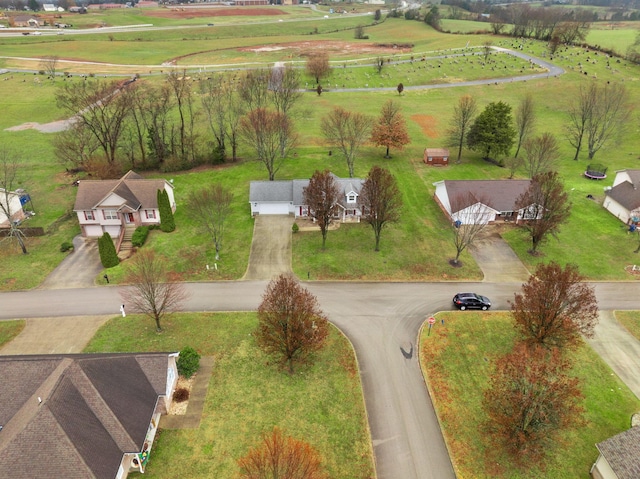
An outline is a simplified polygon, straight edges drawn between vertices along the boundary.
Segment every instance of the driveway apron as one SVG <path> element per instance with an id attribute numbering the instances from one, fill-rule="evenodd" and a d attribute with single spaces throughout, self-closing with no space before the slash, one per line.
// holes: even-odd
<path id="1" fill-rule="evenodd" d="M 79 235 L 73 239 L 74 251 L 67 256 L 45 279 L 39 287 L 42 289 L 54 289 L 92 287 L 95 286 L 95 279 L 102 269 L 96 240 L 88 240 Z"/>
<path id="2" fill-rule="evenodd" d="M 243 280 L 269 280 L 283 273 L 291 272 L 291 236 L 294 217 L 286 215 L 257 215 L 255 219 L 253 237 L 248 267 Z"/>
<path id="3" fill-rule="evenodd" d="M 470 252 L 484 274 L 484 282 L 526 282 L 530 275 L 530 273 L 505 240 L 501 237 L 499 233 L 488 227 L 470 248 Z"/>

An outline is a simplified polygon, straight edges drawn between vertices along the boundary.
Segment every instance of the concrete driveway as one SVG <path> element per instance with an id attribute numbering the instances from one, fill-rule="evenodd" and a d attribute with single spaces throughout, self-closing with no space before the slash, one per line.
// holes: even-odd
<path id="1" fill-rule="evenodd" d="M 484 282 L 491 282 L 495 283 L 504 282 L 525 282 L 529 279 L 530 273 L 505 240 L 500 236 L 499 232 L 496 228 L 489 226 L 481 233 L 469 250 L 471 254 L 484 274 Z"/>
<path id="2" fill-rule="evenodd" d="M 248 267 L 243 280 L 269 280 L 281 274 L 291 272 L 291 236 L 294 217 L 287 215 L 257 215 L 255 219 L 253 237 Z"/>
<path id="3" fill-rule="evenodd" d="M 97 244 L 97 240 L 86 239 L 79 235 L 73 239 L 74 251 L 67 256 L 47 277 L 39 287 L 41 289 L 58 289 L 90 287 L 95 286 L 95 278 L 100 273 L 103 268 L 101 264 Z"/>

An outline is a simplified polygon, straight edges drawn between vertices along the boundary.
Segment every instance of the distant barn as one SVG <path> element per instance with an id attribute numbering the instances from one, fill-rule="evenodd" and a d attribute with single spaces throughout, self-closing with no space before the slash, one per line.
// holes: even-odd
<path id="1" fill-rule="evenodd" d="M 449 150 L 444 148 L 426 148 L 424 152 L 424 163 L 431 165 L 446 166 L 449 162 Z"/>

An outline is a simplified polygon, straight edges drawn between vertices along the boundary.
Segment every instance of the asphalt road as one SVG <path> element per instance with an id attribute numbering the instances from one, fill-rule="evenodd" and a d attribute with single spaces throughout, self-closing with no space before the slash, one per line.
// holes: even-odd
<path id="1" fill-rule="evenodd" d="M 332 322 L 348 336 L 354 346 L 359 361 L 379 479 L 443 479 L 455 477 L 438 423 L 426 389 L 418 363 L 417 337 L 420 326 L 430 313 L 451 309 L 451 297 L 458 290 L 477 291 L 490 297 L 496 310 L 507 309 L 509 301 L 521 283 L 334 283 L 314 282 L 304 284 L 315 295 Z M 0 293 L 0 319 L 85 316 L 117 314 L 120 303 L 119 287 L 94 288 Z M 191 296 L 184 309 L 191 311 L 241 311 L 257 309 L 267 281 L 212 282 L 185 284 Z M 594 283 L 601 310 L 640 309 L 640 283 Z M 637 349 L 631 348 L 621 366 L 637 377 Z M 600 342 L 601 349 L 616 350 L 625 338 L 607 341 L 603 335 Z M 447 327 L 437 323 L 434 327 Z"/>

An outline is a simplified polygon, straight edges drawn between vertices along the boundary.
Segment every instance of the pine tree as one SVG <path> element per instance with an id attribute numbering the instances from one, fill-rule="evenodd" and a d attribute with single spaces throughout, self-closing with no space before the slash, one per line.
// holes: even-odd
<path id="1" fill-rule="evenodd" d="M 102 264 L 104 268 L 110 268 L 119 265 L 119 259 L 112 239 L 109 233 L 105 232 L 98 240 L 99 253 Z"/>
<path id="2" fill-rule="evenodd" d="M 160 227 L 163 232 L 171 232 L 175 230 L 175 222 L 173 214 L 169 200 L 168 194 L 165 189 L 160 190 L 160 188 L 157 192 L 157 201 L 159 210 L 160 218 Z"/>

